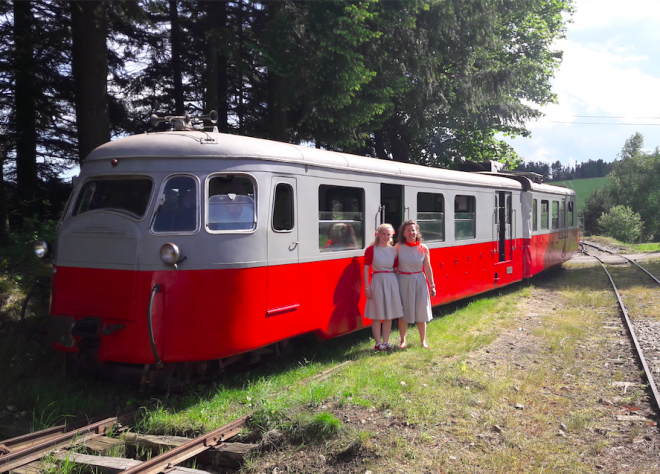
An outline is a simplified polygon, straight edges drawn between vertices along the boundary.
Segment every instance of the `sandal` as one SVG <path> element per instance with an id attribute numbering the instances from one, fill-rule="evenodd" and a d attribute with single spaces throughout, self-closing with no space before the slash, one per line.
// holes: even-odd
<path id="1" fill-rule="evenodd" d="M 385 344 L 379 343 L 375 345 L 374 348 L 375 351 L 380 352 L 386 350 L 386 349 L 384 345 Z"/>

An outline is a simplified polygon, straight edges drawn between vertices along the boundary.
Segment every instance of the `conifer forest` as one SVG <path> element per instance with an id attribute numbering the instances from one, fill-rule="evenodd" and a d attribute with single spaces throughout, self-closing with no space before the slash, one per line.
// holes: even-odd
<path id="1" fill-rule="evenodd" d="M 148 131 L 150 114 L 171 115 L 219 112 L 218 131 L 349 152 L 370 157 L 450 168 L 466 160 L 498 159 L 514 166 L 523 161 L 499 136 L 528 136 L 524 122 L 539 115 L 538 106 L 556 101 L 550 82 L 563 57 L 552 43 L 563 36 L 573 8 L 572 0 L 462 0 L 266 1 L 138 0 L 92 1 L 37 0 L 0 2 L 0 206 L 1 238 L 30 223 L 56 219 L 71 188 L 64 176 L 94 148 L 118 136 Z"/>

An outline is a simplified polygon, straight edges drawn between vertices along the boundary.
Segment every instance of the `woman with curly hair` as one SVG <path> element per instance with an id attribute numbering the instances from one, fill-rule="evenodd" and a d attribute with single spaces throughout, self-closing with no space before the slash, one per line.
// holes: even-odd
<path id="1" fill-rule="evenodd" d="M 430 261 L 429 249 L 422 242 L 422 237 L 419 227 L 415 221 L 407 220 L 400 226 L 398 242 L 395 246 L 398 256 L 398 273 L 399 286 L 403 308 L 403 316 L 399 321 L 400 343 L 399 348 L 404 350 L 407 346 L 406 336 L 408 324 L 416 324 L 419 330 L 422 347 L 428 350 L 429 346 L 426 341 L 426 325 L 432 318 L 430 297 L 435 297 L 436 291 Z"/>

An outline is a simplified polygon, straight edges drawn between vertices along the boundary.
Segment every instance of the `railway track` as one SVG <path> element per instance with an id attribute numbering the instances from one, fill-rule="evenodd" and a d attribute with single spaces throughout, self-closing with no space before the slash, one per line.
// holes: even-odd
<path id="1" fill-rule="evenodd" d="M 626 327 L 626 331 L 633 343 L 639 360 L 644 370 L 646 378 L 653 395 L 656 407 L 660 412 L 660 394 L 654 378 L 653 373 L 644 354 L 645 350 L 638 336 L 639 332 L 644 330 L 651 323 L 636 322 L 632 319 L 611 274 L 607 269 L 602 259 L 598 256 L 583 249 L 581 252 L 596 259 L 600 264 L 607 275 L 617 299 Z M 594 248 L 601 252 L 605 252 L 615 256 L 620 257 L 633 264 L 643 271 L 660 286 L 660 281 L 653 275 L 636 262 L 624 256 L 602 248 L 595 245 L 583 242 L 582 245 Z"/>
<path id="2" fill-rule="evenodd" d="M 108 436 L 127 431 L 127 426 L 134 423 L 139 412 L 133 412 L 125 415 L 104 418 L 84 426 L 62 425 L 0 442 L 0 474 L 11 471 L 17 474 L 36 474 L 44 470 L 51 470 L 52 466 L 44 464 L 43 459 L 72 462 L 86 465 L 99 472 L 106 474 L 155 474 L 165 472 L 169 474 L 207 474 L 201 470 L 176 467 L 187 460 L 199 456 L 202 463 L 231 468 L 239 467 L 245 457 L 258 448 L 257 444 L 233 443 L 229 441 L 242 431 L 251 414 L 239 417 L 221 427 L 191 439 L 177 436 L 158 436 L 127 433 L 123 439 Z M 123 443 L 156 453 L 146 461 L 100 455 Z M 346 361 L 299 382 L 299 384 L 325 380 L 351 361 Z M 94 455 L 70 451 L 75 447 L 81 445 Z"/>

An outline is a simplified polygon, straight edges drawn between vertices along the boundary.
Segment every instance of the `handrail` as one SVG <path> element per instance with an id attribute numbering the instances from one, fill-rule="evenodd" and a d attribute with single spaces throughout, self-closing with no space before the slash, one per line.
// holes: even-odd
<path id="1" fill-rule="evenodd" d="M 158 355 L 157 349 L 155 343 L 153 332 L 152 321 L 152 305 L 155 294 L 160 292 L 160 284 L 155 284 L 152 289 L 149 301 L 148 310 L 148 322 L 149 340 L 151 347 L 152 352 L 154 356 L 156 364 L 161 364 L 161 361 Z"/>

